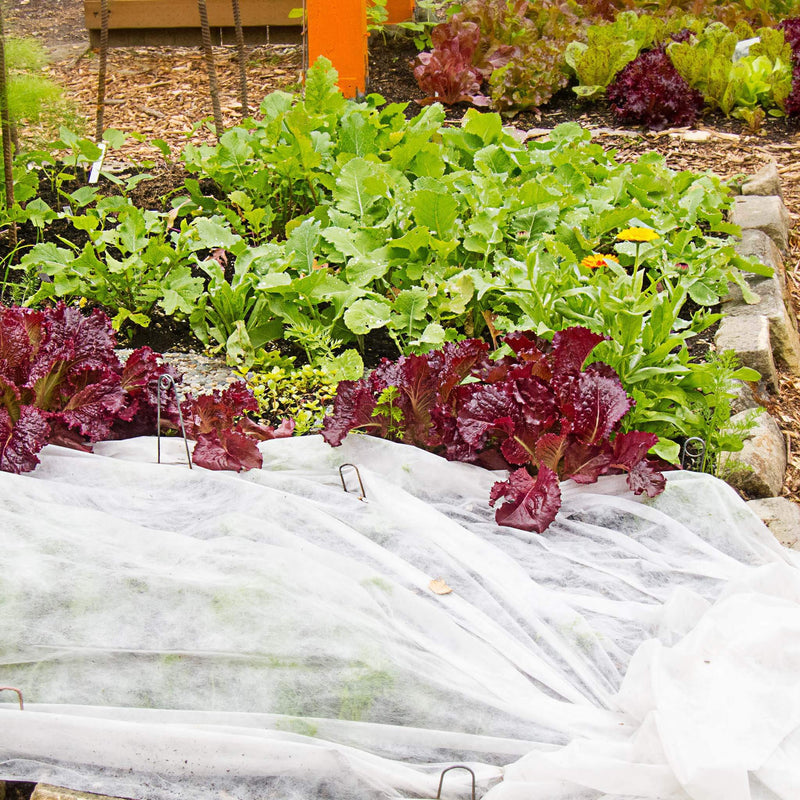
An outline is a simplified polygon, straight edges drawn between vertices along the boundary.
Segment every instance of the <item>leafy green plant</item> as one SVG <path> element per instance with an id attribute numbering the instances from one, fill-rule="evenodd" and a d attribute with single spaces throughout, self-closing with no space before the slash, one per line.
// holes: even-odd
<path id="1" fill-rule="evenodd" d="M 737 87 L 736 83 L 733 56 L 736 45 L 740 40 L 752 37 L 753 31 L 746 23 L 740 22 L 733 31 L 721 22 L 712 22 L 701 32 L 686 42 L 673 42 L 666 48 L 671 60 L 678 72 L 691 87 L 701 92 L 707 104 L 729 115 L 735 104 Z M 741 70 L 742 76 L 746 72 Z"/>
<path id="2" fill-rule="evenodd" d="M 446 4 L 438 0 L 416 0 L 414 19 L 396 24 L 398 28 L 405 32 L 412 40 L 418 51 L 423 51 L 432 47 L 432 31 L 440 22 L 439 16 L 441 7 Z"/>
<path id="3" fill-rule="evenodd" d="M 51 242 L 36 245 L 21 259 L 21 267 L 34 275 L 44 274 L 50 280 L 43 280 L 39 289 L 28 302 L 31 306 L 53 298 L 70 299 L 84 297 L 114 312 L 113 327 L 118 331 L 127 325 L 147 326 L 156 306 L 166 315 L 190 315 L 202 290 L 202 280 L 192 275 L 192 264 L 197 262 L 193 253 L 219 245 L 211 236 L 202 237 L 203 228 L 185 226 L 179 233 L 171 229 L 172 221 L 169 215 L 153 211 L 142 211 L 123 197 L 113 196 L 102 199 L 79 215 L 68 217 L 74 230 L 82 232 L 88 240 L 83 246 L 64 240 L 66 247 L 60 247 Z"/>
<path id="4" fill-rule="evenodd" d="M 285 418 L 293 418 L 296 424 L 295 433 L 300 435 L 321 429 L 326 414 L 330 411 L 336 392 L 337 382 L 326 369 L 306 364 L 296 368 L 292 359 L 275 357 L 272 366 L 267 365 L 266 355 L 258 369 L 247 374 L 246 381 L 257 401 L 259 416 L 276 426 Z"/>
<path id="5" fill-rule="evenodd" d="M 578 96 L 588 99 L 602 95 L 619 71 L 635 58 L 651 37 L 650 24 L 646 29 L 638 20 L 651 20 L 649 17 L 638 17 L 633 11 L 619 16 L 616 23 L 608 25 L 592 26 L 587 29 L 587 42 L 573 42 L 568 45 L 564 53 L 566 62 L 578 78 L 579 84 L 572 88 Z"/>

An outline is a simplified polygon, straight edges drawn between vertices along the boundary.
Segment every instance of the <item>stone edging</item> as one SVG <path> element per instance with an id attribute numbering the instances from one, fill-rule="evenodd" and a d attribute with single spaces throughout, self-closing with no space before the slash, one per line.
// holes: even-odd
<path id="1" fill-rule="evenodd" d="M 778 392 L 777 364 L 794 375 L 800 376 L 800 338 L 787 287 L 783 258 L 788 251 L 790 220 L 783 198 L 777 165 L 772 161 L 742 185 L 741 195 L 736 197 L 730 220 L 742 228 L 742 237 L 736 248 L 740 255 L 753 257 L 774 269 L 772 277 L 751 276 L 748 283 L 761 300 L 752 306 L 745 303 L 737 286 L 732 288 L 722 307 L 725 314 L 715 338 L 718 351 L 733 350 L 742 364 L 759 371 L 767 391 Z M 764 410 L 742 451 L 728 455 L 726 464 L 734 467 L 727 482 L 752 497 L 769 499 L 752 501 L 752 507 L 774 530 L 775 535 L 789 546 L 797 544 L 797 532 L 800 527 L 800 508 L 790 501 L 779 497 L 787 465 L 787 444 L 776 421 Z M 751 388 L 743 385 L 734 403 L 733 424 L 742 419 L 758 406 Z"/>

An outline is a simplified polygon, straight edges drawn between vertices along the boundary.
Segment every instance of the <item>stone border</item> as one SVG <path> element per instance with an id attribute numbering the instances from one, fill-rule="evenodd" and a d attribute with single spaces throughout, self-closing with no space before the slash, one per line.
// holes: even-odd
<path id="1" fill-rule="evenodd" d="M 783 258 L 788 251 L 790 218 L 784 202 L 777 165 L 773 160 L 743 184 L 731 214 L 731 221 L 742 228 L 742 237 L 736 248 L 739 255 L 752 257 L 775 270 L 771 277 L 752 276 L 747 282 L 761 300 L 752 306 L 745 303 L 738 287 L 733 287 L 721 306 L 725 315 L 714 338 L 718 351 L 733 350 L 743 365 L 751 367 L 761 374 L 766 389 L 773 393 L 779 391 L 776 363 L 792 374 L 800 377 L 800 338 L 787 287 Z M 786 545 L 800 547 L 797 538 L 788 534 L 800 521 L 800 507 L 779 495 L 784 482 L 788 458 L 787 446 L 777 422 L 764 410 L 741 452 L 729 454 L 724 463 L 732 470 L 727 482 L 752 497 L 769 499 L 751 500 L 751 507 Z M 748 416 L 758 405 L 749 387 L 742 385 L 733 406 L 738 412 L 731 418 L 734 424 Z"/>

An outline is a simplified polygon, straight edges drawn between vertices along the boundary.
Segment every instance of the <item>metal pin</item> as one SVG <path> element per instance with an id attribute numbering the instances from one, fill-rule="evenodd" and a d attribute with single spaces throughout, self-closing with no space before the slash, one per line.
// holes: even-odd
<path id="1" fill-rule="evenodd" d="M 699 437 L 691 437 L 684 442 L 681 454 L 681 466 L 683 469 L 703 472 L 705 469 L 707 450 L 707 444 L 705 440 Z"/>
<path id="2" fill-rule="evenodd" d="M 476 777 L 474 772 L 470 767 L 463 765 L 455 765 L 445 769 L 441 774 L 438 789 L 436 796 L 436 800 L 440 800 L 443 783 L 445 774 L 451 770 L 462 769 L 468 771 L 472 778 L 472 795 L 471 793 L 472 800 L 476 800 Z"/>
<path id="3" fill-rule="evenodd" d="M 174 380 L 171 375 L 165 374 L 159 377 L 157 385 L 157 463 L 161 464 L 161 434 L 160 430 L 161 422 L 162 394 L 162 390 L 167 391 L 171 388 L 174 392 L 177 406 L 181 431 L 183 437 L 189 469 L 192 469 L 192 462 L 185 430 L 184 421 L 181 408 L 180 400 Z"/>
<path id="4" fill-rule="evenodd" d="M 339 468 L 340 479 L 342 484 L 343 490 L 347 493 L 351 493 L 347 486 L 346 479 L 344 473 L 344 469 L 348 467 L 355 471 L 356 476 L 358 480 L 360 495 L 358 499 L 362 501 L 366 501 L 366 495 L 362 479 L 360 475 L 360 472 L 357 466 L 351 463 L 344 463 Z"/>
<path id="5" fill-rule="evenodd" d="M 0 687 L 0 692 L 5 691 L 11 691 L 16 693 L 18 697 L 20 711 L 24 710 L 23 697 L 21 692 L 19 689 L 12 687 Z"/>

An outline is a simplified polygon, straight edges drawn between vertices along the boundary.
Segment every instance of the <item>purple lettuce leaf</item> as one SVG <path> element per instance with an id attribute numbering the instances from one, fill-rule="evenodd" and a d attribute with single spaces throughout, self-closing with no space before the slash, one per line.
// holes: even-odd
<path id="1" fill-rule="evenodd" d="M 414 64 L 414 75 L 421 90 L 427 95 L 423 103 L 440 102 L 449 105 L 460 102 L 467 102 L 482 106 L 488 105 L 488 98 L 481 93 L 481 86 L 484 76 L 480 69 L 472 64 L 480 38 L 479 26 L 471 22 L 450 22 L 436 25 L 431 36 L 433 50 L 419 54 Z"/>
<path id="2" fill-rule="evenodd" d="M 69 383 L 70 393 L 57 404 L 53 398 L 51 408 L 47 413 L 70 429 L 75 430 L 92 442 L 99 441 L 108 436 L 116 416 L 125 407 L 125 394 L 119 382 L 119 376 L 107 370 L 87 369 L 79 376 L 73 376 Z"/>
<path id="3" fill-rule="evenodd" d="M 296 425 L 295 419 L 285 419 L 277 427 L 261 424 L 254 421 L 247 417 L 242 417 L 236 424 L 234 430 L 239 433 L 245 434 L 252 437 L 258 441 L 267 441 L 279 438 L 288 438 L 293 436 Z"/>
<path id="4" fill-rule="evenodd" d="M 79 308 L 61 303 L 49 310 L 42 324 L 43 334 L 40 344 L 33 354 L 30 372 L 26 383 L 34 392 L 34 405 L 48 411 L 54 404 L 57 410 L 61 403 L 63 394 L 70 391 L 70 382 L 75 375 L 79 376 L 87 370 L 120 372 L 121 366 L 114 350 L 115 336 L 109 320 L 101 311 L 95 309 L 85 317 Z"/>
<path id="5" fill-rule="evenodd" d="M 495 518 L 497 523 L 527 531 L 541 533 L 554 521 L 561 504 L 561 495 L 557 474 L 545 466 L 541 466 L 534 481 L 525 468 L 514 470 L 506 481 L 496 483 L 491 490 L 490 505 L 494 506 L 502 497 L 507 501 L 496 510 Z"/>
<path id="6" fill-rule="evenodd" d="M 0 306 L 0 375 L 20 387 L 25 385 L 28 381 L 32 359 L 40 343 L 42 331 L 43 313 L 17 307 L 9 308 Z"/>
<path id="7" fill-rule="evenodd" d="M 564 457 L 559 475 L 564 479 L 571 479 L 577 483 L 582 484 L 595 483 L 600 476 L 608 473 L 611 467 L 612 455 L 611 447 L 605 441 L 595 444 L 585 443 L 570 435 L 565 446 Z"/>
<path id="8" fill-rule="evenodd" d="M 593 364 L 585 371 L 574 377 L 567 389 L 561 403 L 561 410 L 565 418 L 566 428 L 563 432 L 571 432 L 581 443 L 594 444 L 608 439 L 619 423 L 632 406 L 633 402 L 626 393 L 616 374 L 608 374 L 608 370 L 596 369 Z"/>
<path id="9" fill-rule="evenodd" d="M 325 416 L 321 433 L 324 440 L 333 447 L 340 446 L 348 432 L 355 430 L 381 435 L 386 432 L 386 421 L 382 418 L 373 416 L 377 400 L 366 379 L 355 381 L 342 381 L 338 385 L 332 414 Z"/>
<path id="10" fill-rule="evenodd" d="M 215 390 L 210 394 L 205 394 L 196 398 L 190 395 L 181 405 L 187 437 L 199 440 L 199 436 L 216 431 L 224 431 L 233 428 L 238 418 L 249 412 L 258 412 L 258 404 L 253 394 L 242 380 L 229 385 L 225 390 Z"/>
<path id="11" fill-rule="evenodd" d="M 122 369 L 120 380 L 122 388 L 126 396 L 126 407 L 117 415 L 122 421 L 131 421 L 136 417 L 140 419 L 145 418 L 152 420 L 152 425 L 146 432 L 153 433 L 158 404 L 158 382 L 162 375 L 167 375 L 178 385 L 181 379 L 175 369 L 164 361 L 163 357 L 148 347 L 141 347 L 129 355 Z M 178 406 L 174 392 L 170 389 L 161 393 L 162 417 L 177 423 L 178 417 Z"/>
<path id="12" fill-rule="evenodd" d="M 669 127 L 681 127 L 693 125 L 704 105 L 703 94 L 689 86 L 674 67 L 664 47 L 660 47 L 644 52 L 622 69 L 607 90 L 607 97 L 612 111 L 620 121 L 644 126 L 651 130 L 662 130 Z"/>
<path id="13" fill-rule="evenodd" d="M 628 486 L 634 494 L 638 495 L 646 493 L 648 497 L 654 497 L 664 491 L 666 484 L 666 480 L 664 476 L 653 463 L 643 459 L 627 472 L 627 482 Z"/>
<path id="14" fill-rule="evenodd" d="M 260 468 L 262 464 L 262 457 L 254 439 L 236 431 L 222 429 L 199 434 L 192 455 L 192 462 L 198 466 L 211 470 L 225 470 L 240 471 Z"/>
<path id="15" fill-rule="evenodd" d="M 38 453 L 48 441 L 50 427 L 46 418 L 42 411 L 32 406 L 22 405 L 12 415 L 6 405 L 0 405 L 0 470 L 17 474 L 33 470 L 39 462 Z"/>
<path id="16" fill-rule="evenodd" d="M 608 338 L 592 332 L 584 327 L 577 326 L 554 333 L 550 357 L 554 381 L 557 386 L 563 385 L 568 379 L 577 375 L 581 372 L 585 361 L 597 345 Z"/>

